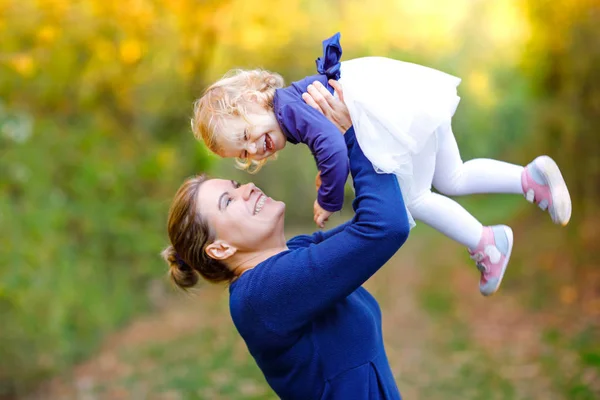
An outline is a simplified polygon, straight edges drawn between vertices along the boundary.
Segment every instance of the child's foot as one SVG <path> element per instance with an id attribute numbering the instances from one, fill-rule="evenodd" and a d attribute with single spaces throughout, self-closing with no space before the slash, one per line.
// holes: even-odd
<path id="1" fill-rule="evenodd" d="M 564 226 L 568 223 L 571 216 L 571 199 L 566 184 L 556 163 L 548 156 L 539 156 L 525 168 L 522 174 L 521 179 L 523 191 L 526 198 L 529 202 L 534 202 L 543 210 L 548 210 L 554 223 L 560 224 Z"/>
<path id="2" fill-rule="evenodd" d="M 510 227 L 503 225 L 495 225 L 497 226 L 483 227 L 482 237 L 477 248 L 468 250 L 472 259 L 476 261 L 476 264 L 481 273 L 479 288 L 481 293 L 485 296 L 490 296 L 498 290 L 502 280 L 510 257 L 513 244 L 513 234 Z"/>

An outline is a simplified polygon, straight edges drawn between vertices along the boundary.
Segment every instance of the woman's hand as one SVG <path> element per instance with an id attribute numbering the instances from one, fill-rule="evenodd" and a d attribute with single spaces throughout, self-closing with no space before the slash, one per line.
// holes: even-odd
<path id="1" fill-rule="evenodd" d="M 336 99 L 320 82 L 316 81 L 307 88 L 308 93 L 303 93 L 302 98 L 308 105 L 320 112 L 338 128 L 343 135 L 352 125 L 352 123 L 348 109 L 344 103 L 342 88 L 339 82 L 335 80 L 329 80 L 329 84 L 333 87 L 339 98 L 340 99 Z"/>

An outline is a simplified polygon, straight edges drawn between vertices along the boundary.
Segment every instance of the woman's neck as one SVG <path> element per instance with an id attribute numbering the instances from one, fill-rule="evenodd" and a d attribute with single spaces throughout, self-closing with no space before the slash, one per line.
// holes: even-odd
<path id="1" fill-rule="evenodd" d="M 276 255 L 289 249 L 284 245 L 249 253 L 247 252 L 234 255 L 228 264 L 238 278 L 240 276 L 245 272 L 252 269 L 259 264 Z"/>

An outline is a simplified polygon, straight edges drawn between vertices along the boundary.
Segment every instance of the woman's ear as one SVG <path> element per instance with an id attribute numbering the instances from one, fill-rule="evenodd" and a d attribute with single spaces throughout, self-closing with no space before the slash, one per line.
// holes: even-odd
<path id="1" fill-rule="evenodd" d="M 227 259 L 232 256 L 237 252 L 237 248 L 236 248 L 221 240 L 217 240 L 206 247 L 205 251 L 209 257 L 213 258 L 213 259 L 222 261 Z"/>

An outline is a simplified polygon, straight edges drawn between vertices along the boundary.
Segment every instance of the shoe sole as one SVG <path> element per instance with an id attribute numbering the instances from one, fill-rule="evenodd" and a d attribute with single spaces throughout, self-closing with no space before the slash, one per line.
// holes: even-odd
<path id="1" fill-rule="evenodd" d="M 513 233 L 511 228 L 507 226 L 502 226 L 508 238 L 509 246 L 507 253 L 505 257 L 505 261 L 497 284 L 491 292 L 487 293 L 482 292 L 480 287 L 481 294 L 487 297 L 492 295 L 499 289 L 509 262 L 513 246 Z"/>
<path id="2" fill-rule="evenodd" d="M 535 161 L 537 167 L 546 180 L 550 189 L 552 200 L 552 205 L 551 210 L 549 210 L 553 222 L 563 226 L 567 225 L 570 219 L 572 208 L 570 196 L 567 186 L 558 166 L 554 160 L 547 156 L 540 156 Z"/>

